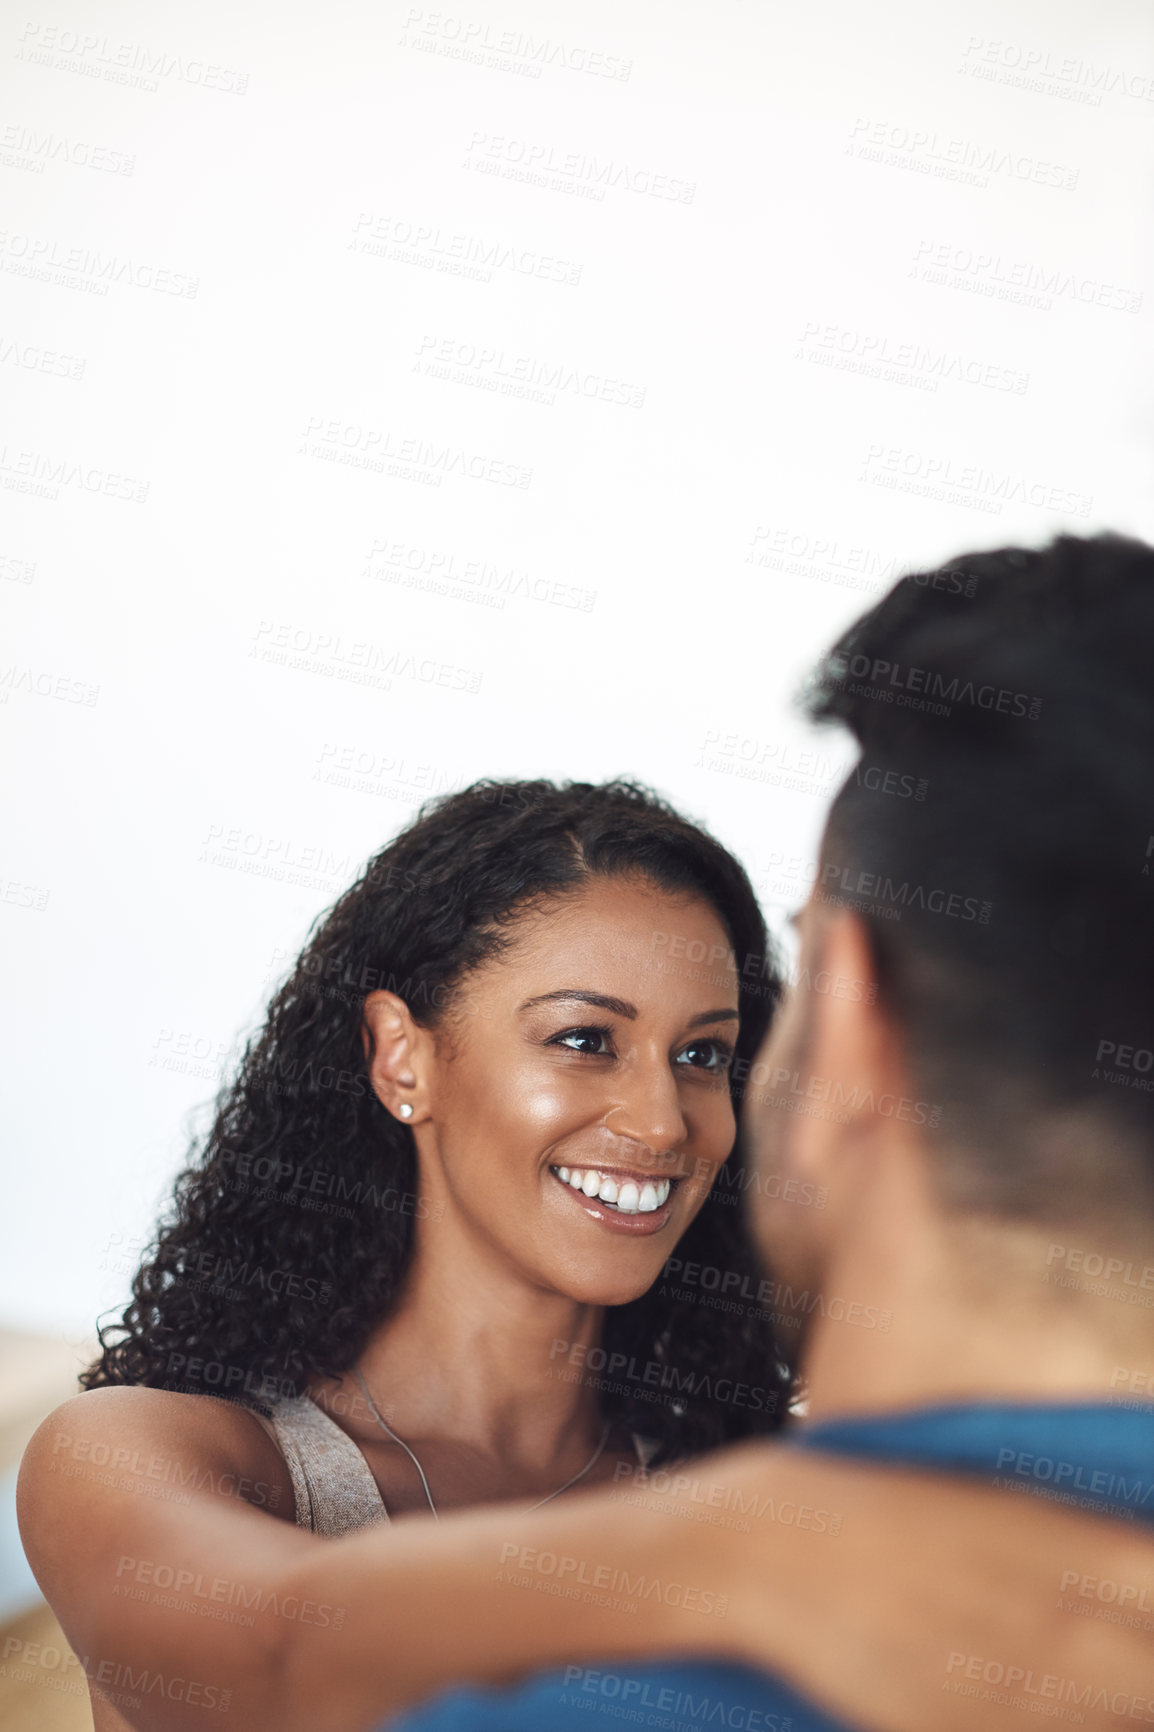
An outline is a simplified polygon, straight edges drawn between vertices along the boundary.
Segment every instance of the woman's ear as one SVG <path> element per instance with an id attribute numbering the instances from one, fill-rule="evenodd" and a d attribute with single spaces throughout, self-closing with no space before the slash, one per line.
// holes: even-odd
<path id="1" fill-rule="evenodd" d="M 363 1008 L 362 1038 L 371 1085 L 379 1100 L 402 1123 L 414 1125 L 429 1117 L 423 1074 L 427 1035 L 415 1022 L 405 1002 L 393 992 L 378 989 L 366 997 Z"/>

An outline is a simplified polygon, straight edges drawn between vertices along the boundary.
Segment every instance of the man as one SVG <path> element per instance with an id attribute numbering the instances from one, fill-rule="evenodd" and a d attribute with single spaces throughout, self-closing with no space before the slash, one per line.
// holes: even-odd
<path id="1" fill-rule="evenodd" d="M 1106 536 L 970 557 L 902 581 L 841 639 L 810 688 L 811 714 L 850 727 L 862 756 L 831 806 L 816 887 L 800 917 L 799 978 L 746 1082 L 745 1125 L 760 1176 L 750 1201 L 784 1347 L 798 1366 L 807 1405 L 794 1445 L 876 1462 L 910 1463 L 1073 1504 L 1115 1520 L 1154 1521 L 1154 728 L 1154 552 L 1138 543 Z M 890 1680 L 855 1696 L 831 1682 L 824 1709 L 748 1667 L 687 1663 L 567 1669 L 502 1695 L 461 1693 L 402 1718 L 404 1732 L 552 1732 L 590 1725 L 590 1711 L 640 1725 L 756 1727 L 811 1732 L 887 1724 Z M 1041 1675 L 965 1644 L 917 1663 L 938 1665 L 942 1691 L 1070 1721 L 1106 1704 L 1122 1724 L 1154 1724 L 1154 1657 L 1146 1697 L 1096 1670 L 1095 1615 L 1154 1631 L 1154 1611 L 1134 1583 L 1089 1582 L 1072 1568 L 1055 1580 L 1055 1616 L 1069 1625 L 1069 1670 Z"/>

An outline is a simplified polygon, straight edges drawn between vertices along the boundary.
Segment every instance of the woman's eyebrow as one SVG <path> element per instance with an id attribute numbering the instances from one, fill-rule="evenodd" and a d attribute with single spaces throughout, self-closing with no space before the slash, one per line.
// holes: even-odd
<path id="1" fill-rule="evenodd" d="M 584 989 L 561 989 L 526 1000 L 520 1007 L 522 1011 L 540 1004 L 557 1001 L 581 1001 L 612 1012 L 630 1020 L 635 1020 L 639 1014 L 636 1007 L 628 1002 L 612 996 Z"/>
<path id="2" fill-rule="evenodd" d="M 519 1008 L 523 1011 L 540 1004 L 559 1001 L 579 1001 L 605 1009 L 630 1020 L 635 1020 L 639 1014 L 637 1008 L 628 1002 L 612 996 L 584 989 L 562 989 L 526 1000 Z M 731 1007 L 724 1007 L 696 1015 L 688 1020 L 687 1026 L 691 1028 L 721 1020 L 739 1020 L 739 1011 Z"/>

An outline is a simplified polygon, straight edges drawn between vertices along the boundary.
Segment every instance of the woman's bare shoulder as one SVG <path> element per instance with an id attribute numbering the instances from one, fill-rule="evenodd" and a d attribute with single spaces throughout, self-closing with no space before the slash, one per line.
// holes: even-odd
<path id="1" fill-rule="evenodd" d="M 293 1489 L 287 1467 L 269 1431 L 252 1409 L 219 1397 L 128 1385 L 103 1387 L 78 1393 L 61 1404 L 43 1421 L 27 1447 L 21 1471 L 21 1496 L 34 1504 L 39 1490 L 55 1497 L 65 1479 L 89 1481 L 93 1486 L 112 1485 L 159 1499 L 177 1500 L 189 1490 L 220 1492 L 292 1521 L 294 1517 Z"/>
<path id="2" fill-rule="evenodd" d="M 17 1514 L 25 1555 L 74 1652 L 98 1658 L 101 1678 L 115 1679 L 128 1666 L 200 1680 L 196 1689 L 231 1690 L 244 1725 L 268 1725 L 255 1711 L 276 1680 L 284 1631 L 278 1610 L 279 1584 L 326 1541 L 296 1525 L 291 1483 L 273 1442 L 252 1413 L 219 1398 L 116 1385 L 76 1394 L 43 1420 L 24 1453 L 17 1488 Z M 260 1597 L 267 1590 L 271 1610 L 256 1609 L 233 1622 L 205 1616 L 206 1609 L 236 1611 L 232 1595 Z M 158 1701 L 155 1713 L 132 1714 L 133 1726 L 169 1726 L 168 1701 Z"/>

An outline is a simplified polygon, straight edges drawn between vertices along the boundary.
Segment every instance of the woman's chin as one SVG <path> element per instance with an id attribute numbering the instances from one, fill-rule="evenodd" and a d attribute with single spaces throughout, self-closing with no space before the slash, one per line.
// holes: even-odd
<path id="1" fill-rule="evenodd" d="M 592 1273 L 575 1277 L 571 1271 L 558 1272 L 555 1289 L 577 1304 L 595 1307 L 621 1306 L 632 1302 L 648 1292 L 660 1275 L 660 1267 L 656 1272 L 640 1271 L 632 1278 L 620 1271 L 600 1276 Z"/>

